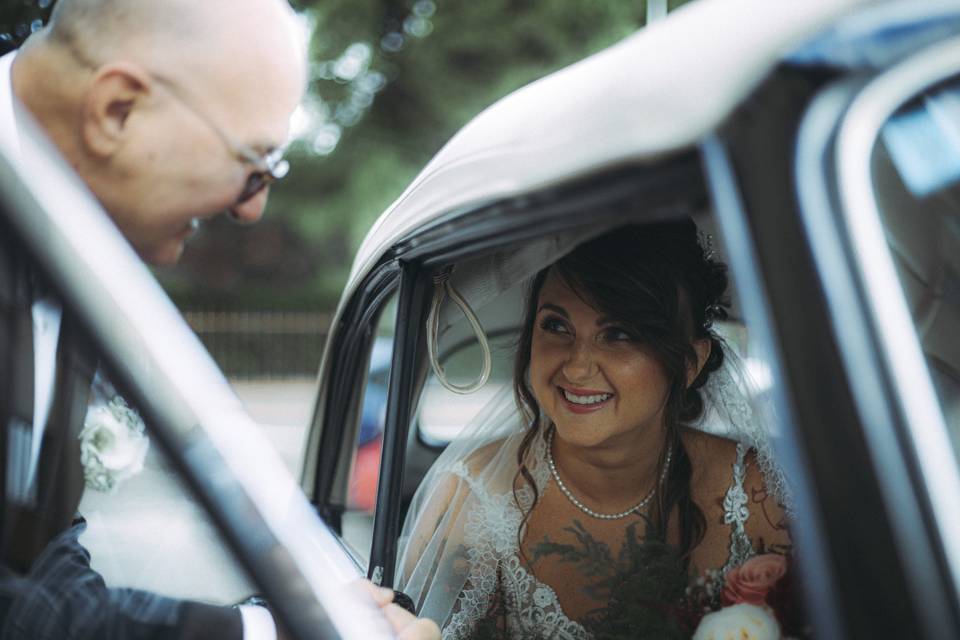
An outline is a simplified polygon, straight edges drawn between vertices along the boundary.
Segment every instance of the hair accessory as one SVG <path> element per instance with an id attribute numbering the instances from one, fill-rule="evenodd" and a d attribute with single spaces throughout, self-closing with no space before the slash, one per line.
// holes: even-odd
<path id="1" fill-rule="evenodd" d="M 703 327 L 709 330 L 717 319 L 724 319 L 725 313 L 722 305 L 717 302 L 713 302 L 706 307 L 704 313 L 704 320 Z"/>
<path id="2" fill-rule="evenodd" d="M 716 256 L 716 252 L 714 247 L 713 238 L 712 234 L 702 234 L 702 239 L 704 246 L 704 259 L 707 261 L 713 260 Z"/>
<path id="3" fill-rule="evenodd" d="M 592 510 L 577 499 L 562 481 L 556 468 L 552 452 L 552 447 L 554 431 L 550 430 L 547 436 L 547 460 L 551 473 L 559 488 L 572 504 L 585 514 L 597 519 L 610 520 L 621 519 L 632 513 L 637 512 L 646 507 L 655 494 L 658 487 L 665 481 L 672 458 L 672 448 L 668 447 L 664 466 L 658 482 L 642 500 L 632 507 L 622 512 L 614 514 L 605 514 Z"/>

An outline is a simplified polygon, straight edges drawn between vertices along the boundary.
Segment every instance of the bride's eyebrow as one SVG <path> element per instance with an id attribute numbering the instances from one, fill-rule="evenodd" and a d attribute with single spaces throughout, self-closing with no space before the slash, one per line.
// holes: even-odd
<path id="1" fill-rule="evenodd" d="M 538 313 L 545 310 L 552 311 L 565 318 L 569 320 L 569 315 L 564 308 L 558 306 L 551 303 L 544 303 L 538 311 Z"/>

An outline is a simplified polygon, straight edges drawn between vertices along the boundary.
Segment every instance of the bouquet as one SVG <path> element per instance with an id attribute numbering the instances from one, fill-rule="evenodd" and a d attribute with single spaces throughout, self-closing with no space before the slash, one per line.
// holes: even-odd
<path id="1" fill-rule="evenodd" d="M 788 556 L 770 553 L 755 556 L 740 566 L 732 569 L 724 576 L 714 573 L 688 590 L 686 605 L 692 610 L 698 609 L 704 613 L 698 620 L 693 640 L 720 640 L 731 638 L 750 640 L 775 640 L 782 637 L 808 635 L 801 616 L 794 605 L 796 601 L 791 592 L 793 583 L 786 577 L 790 574 Z"/>

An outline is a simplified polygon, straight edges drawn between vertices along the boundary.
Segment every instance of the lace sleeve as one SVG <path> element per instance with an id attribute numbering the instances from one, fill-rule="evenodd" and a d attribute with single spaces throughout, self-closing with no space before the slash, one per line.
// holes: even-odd
<path id="1" fill-rule="evenodd" d="M 791 549 L 785 508 L 767 488 L 754 451 L 743 444 L 737 444 L 736 461 L 733 465 L 732 482 L 724 497 L 724 521 L 730 528 L 730 556 L 723 568 L 724 572 L 742 564 L 758 552 L 786 553 Z"/>
<path id="2" fill-rule="evenodd" d="M 468 493 L 465 469 L 450 468 L 446 473 L 437 474 L 430 486 L 421 486 L 414 498 L 398 544 L 400 550 L 395 587 L 412 598 L 418 612 L 422 609 L 424 599 L 430 586 L 436 578 L 437 566 L 425 565 L 421 560 L 428 556 L 442 557 L 453 541 L 455 547 L 454 537 L 462 542 L 462 535 L 455 535 L 454 528 Z"/>
<path id="3" fill-rule="evenodd" d="M 447 626 L 453 613 L 461 607 L 460 599 L 466 588 L 470 577 L 470 567 L 474 562 L 470 551 L 476 544 L 470 538 L 476 528 L 470 525 L 480 511 L 477 506 L 484 504 L 485 488 L 477 479 L 475 470 L 468 469 L 467 463 L 460 461 L 447 466 L 430 474 L 415 496 L 399 542 L 401 552 L 398 562 L 396 588 L 412 598 L 419 616 L 430 618 L 443 628 Z"/>
<path id="4" fill-rule="evenodd" d="M 782 554 L 790 553 L 792 547 L 789 529 L 789 513 L 785 506 L 767 484 L 755 451 L 751 450 L 745 455 L 745 465 L 744 492 L 751 518 L 746 522 L 746 534 L 752 542 L 753 548 L 760 553 L 772 552 Z"/>
<path id="5" fill-rule="evenodd" d="M 750 538 L 746 533 L 746 524 L 751 514 L 748 505 L 749 499 L 744 485 L 747 463 L 746 456 L 747 448 L 744 444 L 738 443 L 736 449 L 736 457 L 733 467 L 733 474 L 732 483 L 725 495 L 723 503 L 724 513 L 724 523 L 730 527 L 730 550 L 729 557 L 723 568 L 724 573 L 746 561 L 755 554 Z"/>

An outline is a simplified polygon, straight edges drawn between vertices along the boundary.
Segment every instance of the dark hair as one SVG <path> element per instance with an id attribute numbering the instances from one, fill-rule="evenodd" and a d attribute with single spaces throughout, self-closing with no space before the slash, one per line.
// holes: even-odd
<path id="1" fill-rule="evenodd" d="M 651 348 L 669 382 L 664 414 L 666 437 L 674 452 L 666 480 L 658 486 L 651 519 L 655 533 L 665 540 L 669 516 L 676 508 L 680 533 L 679 550 L 685 558 L 699 544 L 706 530 L 705 516 L 690 495 L 692 464 L 679 435 L 681 426 L 699 418 L 704 410 L 700 389 L 723 362 L 722 340 L 709 328 L 713 320 L 726 318 L 727 267 L 707 254 L 700 243 L 696 225 L 689 220 L 619 228 L 587 242 L 536 275 L 530 288 L 514 368 L 514 388 L 517 402 L 529 426 L 518 451 L 519 474 L 534 488 L 534 505 L 539 495 L 526 464 L 526 454 L 543 422 L 541 412 L 528 381 L 532 338 L 539 294 L 550 268 L 594 309 L 615 321 Z M 697 363 L 694 340 L 711 339 L 711 352 L 695 381 L 686 385 L 688 367 Z M 660 459 L 656 477 L 660 477 L 665 460 Z M 525 523 L 532 507 L 524 514 Z"/>

